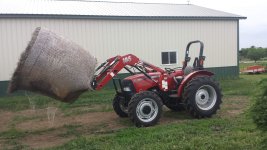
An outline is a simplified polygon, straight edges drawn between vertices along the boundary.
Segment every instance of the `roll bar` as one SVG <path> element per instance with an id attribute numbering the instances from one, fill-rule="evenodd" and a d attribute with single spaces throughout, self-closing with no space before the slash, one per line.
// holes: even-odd
<path id="1" fill-rule="evenodd" d="M 189 53 L 190 46 L 195 43 L 200 43 L 200 50 L 199 57 L 203 56 L 203 53 L 204 45 L 202 41 L 196 40 L 197 41 L 192 41 L 188 43 L 186 49 L 186 53 L 185 57 L 188 57 Z"/>
<path id="2" fill-rule="evenodd" d="M 185 61 L 184 59 L 183 69 L 185 69 L 187 65 L 187 63 L 190 61 L 191 57 L 190 59 L 189 54 L 190 46 L 195 43 L 199 43 L 200 45 L 200 51 L 198 59 L 196 56 L 194 63 L 194 67 L 196 67 L 200 69 L 204 68 L 203 67 L 203 61 L 205 60 L 205 56 L 203 56 L 204 45 L 202 41 L 198 40 L 195 41 L 192 41 L 187 44 L 185 55 Z"/>

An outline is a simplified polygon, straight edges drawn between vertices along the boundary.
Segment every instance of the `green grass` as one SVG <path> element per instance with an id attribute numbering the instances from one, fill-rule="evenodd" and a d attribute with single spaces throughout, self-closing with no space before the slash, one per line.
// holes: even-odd
<path id="1" fill-rule="evenodd" d="M 56 150 L 65 149 L 217 149 L 241 149 L 239 150 L 248 149 L 260 149 L 262 145 L 263 136 L 253 123 L 251 118 L 245 112 L 237 117 L 227 119 L 214 116 L 214 118 L 198 120 L 187 118 L 187 120 L 182 122 L 155 126 L 148 128 L 139 128 L 131 127 L 123 129 L 111 134 L 105 134 L 90 136 L 83 135 L 61 146 L 53 148 L 51 148 Z M 228 97 L 237 96 L 249 96 L 253 94 L 257 82 L 261 79 L 267 77 L 265 73 L 261 75 L 241 75 L 239 79 L 235 80 L 228 80 L 220 81 L 223 90 L 224 96 Z M 228 104 L 234 103 L 239 104 L 239 103 L 229 101 Z M 228 109 L 223 107 L 222 111 L 226 111 Z"/>
<path id="2" fill-rule="evenodd" d="M 55 106 L 61 108 L 62 110 L 70 108 L 81 107 L 94 105 L 99 104 L 110 104 L 116 92 L 112 89 L 104 89 L 100 91 L 95 91 L 87 92 L 81 95 L 78 100 L 77 100 L 73 103 L 63 103 L 56 101 L 51 98 L 49 98 L 44 96 L 33 94 L 29 94 L 27 97 L 26 95 L 20 96 L 10 96 L 0 97 L 0 110 L 17 111 L 25 110 L 26 109 L 30 109 L 31 107 L 29 99 L 33 99 L 30 101 L 33 102 L 35 106 L 35 108 L 40 109 L 46 108 L 49 106 Z"/>
<path id="3" fill-rule="evenodd" d="M 158 126 L 147 128 L 135 128 L 135 127 L 124 129 L 112 134 L 100 135 L 88 137 L 84 136 L 78 138 L 62 146 L 52 149 L 122 149 L 258 149 L 260 140 L 261 142 L 261 137 L 258 137 L 258 131 L 255 132 L 255 127 L 252 123 L 250 119 L 239 118 L 238 120 L 233 121 L 226 119 L 222 119 L 216 118 L 214 119 L 194 120 L 190 120 L 180 124 L 171 124 Z"/>
<path id="4" fill-rule="evenodd" d="M 192 119 L 189 115 L 184 112 L 179 113 L 168 111 L 164 112 L 164 116 L 178 121 L 174 123 L 161 124 L 147 128 L 137 128 L 127 119 L 116 120 L 122 125 L 127 127 L 126 128 L 115 130 L 109 129 L 109 123 L 101 123 L 96 125 L 88 126 L 77 124 L 72 124 L 66 125 L 60 128 L 65 132 L 58 135 L 61 138 L 66 138 L 73 137 L 74 139 L 64 144 L 49 149 L 55 150 L 68 149 L 157 149 L 217 149 L 243 149 L 261 149 L 265 135 L 258 130 L 252 121 L 247 110 L 236 116 L 226 116 L 228 111 L 235 111 L 240 106 L 248 108 L 251 104 L 249 97 L 257 90 L 256 85 L 262 78 L 267 78 L 267 74 L 259 75 L 240 75 L 239 79 L 231 80 L 224 80 L 220 81 L 224 96 L 223 106 L 219 113 L 211 118 L 207 119 Z M 106 89 L 96 92 L 88 92 L 82 95 L 77 101 L 72 104 L 61 103 L 42 96 L 34 96 L 36 108 L 45 108 L 48 106 L 57 106 L 66 116 L 79 117 L 81 114 L 100 111 L 112 111 L 111 103 L 115 93 L 113 89 Z M 20 149 L 31 149 L 19 141 L 23 138 L 29 136 L 38 135 L 46 133 L 52 133 L 59 129 L 46 129 L 34 131 L 21 131 L 15 128 L 17 123 L 38 118 L 21 116 L 17 115 L 9 124 L 9 129 L 0 133 L 0 140 L 6 140 L 7 149 Z M 28 97 L 23 96 L 0 97 L 0 110 L 10 111 L 15 112 L 28 109 L 30 108 Z M 235 101 L 236 97 L 241 97 L 239 101 Z"/>
<path id="5" fill-rule="evenodd" d="M 260 80 L 267 77 L 267 74 L 258 74 L 254 75 L 240 75 L 239 79 L 235 80 L 224 80 L 220 81 L 220 84 L 224 95 L 227 96 L 238 95 L 249 96 L 253 94 L 253 93 L 258 89 L 254 88 Z"/>
<path id="6" fill-rule="evenodd" d="M 27 134 L 24 132 L 22 132 L 14 128 L 12 128 L 8 130 L 0 133 L 0 137 L 2 138 L 9 139 L 13 139 L 22 138 Z"/>
<path id="7" fill-rule="evenodd" d="M 64 128 L 68 129 L 67 130 L 64 134 L 60 134 L 60 136 L 65 137 L 73 136 L 77 136 L 77 137 L 81 134 L 78 130 L 78 128 L 81 128 L 83 126 L 79 125 L 64 125 Z"/>

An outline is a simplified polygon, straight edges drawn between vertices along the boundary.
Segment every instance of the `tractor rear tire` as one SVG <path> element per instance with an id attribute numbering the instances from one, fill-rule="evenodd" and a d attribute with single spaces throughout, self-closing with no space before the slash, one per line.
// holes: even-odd
<path id="1" fill-rule="evenodd" d="M 194 78 L 190 81 L 189 82 L 185 88 L 183 96 L 184 100 L 185 108 L 193 117 L 198 118 L 210 117 L 214 114 L 216 114 L 217 109 L 220 109 L 220 105 L 222 102 L 221 98 L 222 98 L 221 90 L 218 83 L 214 81 L 211 77 L 205 76 L 201 76 L 203 77 L 198 77 Z"/>
<path id="2" fill-rule="evenodd" d="M 125 106 L 124 102 L 124 98 L 119 96 L 120 95 L 115 95 L 115 96 L 113 100 L 113 108 L 114 110 L 118 116 L 123 118 L 128 117 L 128 113 L 127 108 L 129 106 Z"/>
<path id="3" fill-rule="evenodd" d="M 130 100 L 128 109 L 129 117 L 134 124 L 138 127 L 145 127 L 152 126 L 158 123 L 162 113 L 162 106 L 163 106 L 161 98 L 156 94 L 153 92 L 149 91 L 146 91 L 135 94 Z"/>

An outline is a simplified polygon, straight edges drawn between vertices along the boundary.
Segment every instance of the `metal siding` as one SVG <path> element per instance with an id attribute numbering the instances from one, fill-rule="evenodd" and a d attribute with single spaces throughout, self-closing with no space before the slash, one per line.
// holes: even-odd
<path id="1" fill-rule="evenodd" d="M 86 18 L 107 18 L 136 19 L 144 18 L 148 19 L 153 18 L 167 19 L 188 18 L 207 18 L 228 19 L 245 19 L 246 17 L 207 8 L 189 4 L 183 4 L 145 3 L 123 2 L 87 1 L 58 1 L 36 0 L 28 1 L 30 0 L 21 0 L 17 1 L 7 0 L 0 0 L 0 17 L 16 17 L 20 16 L 29 17 L 56 17 L 79 18 L 83 17 Z"/>
<path id="2" fill-rule="evenodd" d="M 183 60 L 186 45 L 189 41 L 196 40 L 201 40 L 205 43 L 204 54 L 207 58 L 205 62 L 205 67 L 216 67 L 237 66 L 237 55 L 236 51 L 237 45 L 237 20 L 150 20 L 112 20 L 68 19 L 25 19 L 21 18 L 17 19 L 0 18 L 0 33 L 1 37 L 0 44 L 0 81 L 9 80 L 15 68 L 21 52 L 24 51 L 34 29 L 39 26 L 46 27 L 72 40 L 85 48 L 98 58 L 98 62 L 102 62 L 108 58 L 119 54 L 122 55 L 129 53 L 135 54 L 142 59 L 161 67 L 166 67 L 165 65 L 161 65 L 161 51 L 172 50 L 178 50 L 178 65 L 172 65 L 167 67 L 181 66 L 181 61 Z M 197 56 L 198 54 L 198 49 L 196 45 L 194 45 L 191 52 Z M 194 57 L 192 56 L 192 62 Z"/>
<path id="3" fill-rule="evenodd" d="M 224 67 L 212 68 L 208 68 L 206 69 L 215 73 L 215 78 L 218 79 L 232 79 L 237 78 L 239 73 L 238 71 L 238 67 L 236 66 L 232 66 L 228 67 Z M 5 96 L 8 94 L 6 93 L 9 81 L 0 81 L 0 96 Z M 129 73 L 121 73 L 116 76 L 116 78 L 124 79 L 126 77 L 130 75 Z M 19 92 L 15 92 L 15 94 L 20 95 L 26 94 L 22 91 Z M 112 81 L 107 84 L 107 87 L 113 87 L 113 85 Z M 12 95 L 14 95 L 13 93 Z"/>

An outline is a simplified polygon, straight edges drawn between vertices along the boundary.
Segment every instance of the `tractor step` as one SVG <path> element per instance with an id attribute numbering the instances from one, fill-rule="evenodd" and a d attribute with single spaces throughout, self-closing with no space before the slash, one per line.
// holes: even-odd
<path id="1" fill-rule="evenodd" d="M 171 98 L 178 98 L 178 94 L 176 93 L 177 94 L 172 94 L 168 96 Z"/>

